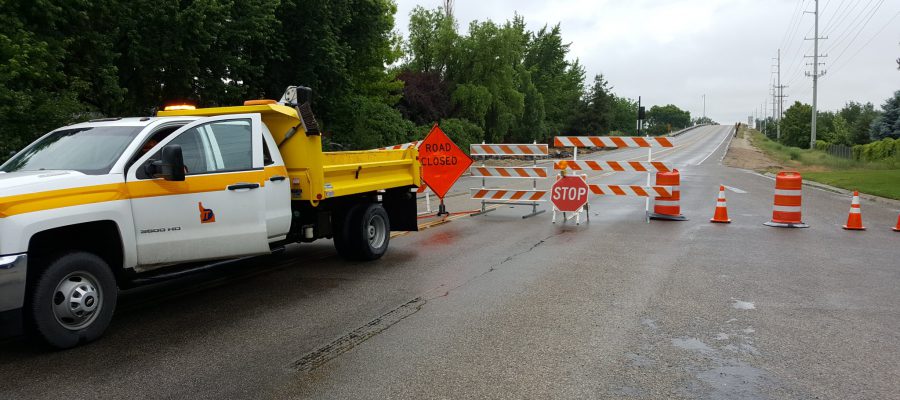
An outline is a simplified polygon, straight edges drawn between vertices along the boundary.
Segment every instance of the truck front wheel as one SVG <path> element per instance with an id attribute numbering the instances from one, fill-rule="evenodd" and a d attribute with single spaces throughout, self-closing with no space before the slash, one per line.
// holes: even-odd
<path id="1" fill-rule="evenodd" d="M 335 236 L 335 244 L 340 256 L 350 260 L 367 261 L 379 259 L 387 250 L 390 239 L 390 223 L 386 210 L 379 204 L 370 204 L 354 207 L 343 220 L 344 226 L 340 227 L 339 232 L 340 237 Z"/>
<path id="2" fill-rule="evenodd" d="M 92 341 L 100 337 L 109 325 L 116 305 L 118 291 L 113 273 L 105 261 L 96 255 L 84 252 L 73 252 L 60 257 L 48 265 L 40 274 L 31 289 L 25 313 L 27 323 L 30 330 L 51 346 L 62 349 Z"/>

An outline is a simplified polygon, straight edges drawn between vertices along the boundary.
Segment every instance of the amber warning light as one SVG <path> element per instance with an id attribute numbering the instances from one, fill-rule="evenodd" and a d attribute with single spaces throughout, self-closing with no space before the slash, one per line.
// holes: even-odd
<path id="1" fill-rule="evenodd" d="M 188 110 L 194 110 L 197 108 L 193 105 L 185 104 L 178 104 L 174 105 L 169 105 L 164 107 L 164 111 L 169 111 Z"/>

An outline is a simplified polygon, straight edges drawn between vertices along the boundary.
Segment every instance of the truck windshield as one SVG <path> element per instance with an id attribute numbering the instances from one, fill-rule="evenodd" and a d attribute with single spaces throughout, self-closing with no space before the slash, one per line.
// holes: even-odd
<path id="1" fill-rule="evenodd" d="M 100 126 L 58 130 L 47 135 L 20 152 L 1 166 L 0 171 L 9 172 L 47 170 L 73 170 L 92 175 L 99 175 L 108 173 L 113 165 L 128 145 L 143 128 L 131 126 Z"/>

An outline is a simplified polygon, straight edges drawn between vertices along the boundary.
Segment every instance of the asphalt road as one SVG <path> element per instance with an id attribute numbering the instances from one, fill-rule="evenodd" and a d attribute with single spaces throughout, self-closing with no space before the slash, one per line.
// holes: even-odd
<path id="1" fill-rule="evenodd" d="M 523 221 L 524 207 L 503 207 L 484 216 L 455 218 L 452 222 L 392 239 L 390 252 L 377 263 L 347 263 L 337 258 L 329 241 L 292 247 L 285 254 L 239 263 L 214 273 L 125 292 L 110 330 L 101 341 L 65 352 L 50 352 L 18 339 L 0 343 L 0 398 L 448 398 L 702 398 L 725 399 L 776 398 L 890 399 L 900 394 L 900 234 L 890 230 L 897 217 L 897 206 L 862 201 L 865 232 L 842 231 L 851 200 L 844 195 L 805 187 L 804 218 L 810 229 L 778 229 L 761 225 L 771 217 L 773 180 L 720 165 L 731 127 L 710 126 L 679 136 L 679 146 L 653 157 L 679 166 L 682 173 L 682 210 L 690 221 L 645 223 L 642 198 L 592 197 L 590 224 L 551 224 L 549 212 Z M 719 183 L 726 184 L 731 225 L 710 224 Z M 447 203 L 452 212 L 476 206 L 462 194 L 481 182 L 464 177 Z M 592 172 L 591 183 L 643 183 L 646 175 L 621 173 L 602 176 Z M 618 160 L 646 157 L 646 149 L 594 153 L 591 158 Z"/>

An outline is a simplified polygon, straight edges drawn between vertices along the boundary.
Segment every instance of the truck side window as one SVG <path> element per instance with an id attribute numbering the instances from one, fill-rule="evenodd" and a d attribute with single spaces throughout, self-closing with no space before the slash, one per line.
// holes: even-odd
<path id="1" fill-rule="evenodd" d="M 262 141 L 263 151 L 263 157 L 264 165 L 267 166 L 274 164 L 274 161 L 272 157 L 270 152 L 268 143 L 263 139 Z"/>
<path id="2" fill-rule="evenodd" d="M 178 137 L 174 138 L 169 144 L 177 144 L 181 146 L 187 175 L 192 175 L 219 172 L 247 170 L 252 169 L 252 133 L 250 120 L 241 119 L 237 120 L 218 121 L 198 126 L 181 133 Z M 151 159 L 158 159 L 161 155 L 157 153 Z"/>

